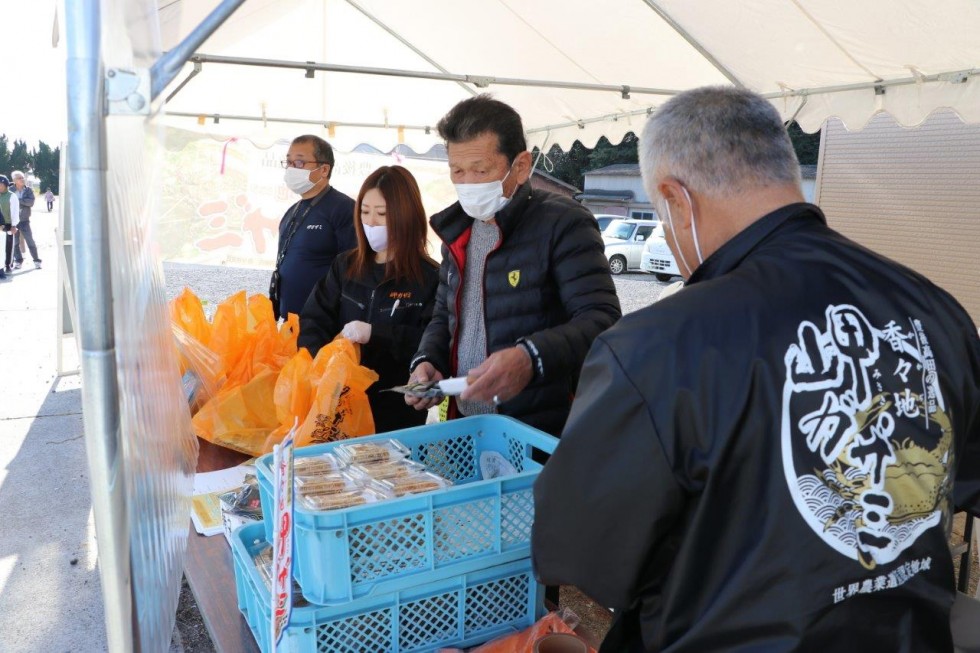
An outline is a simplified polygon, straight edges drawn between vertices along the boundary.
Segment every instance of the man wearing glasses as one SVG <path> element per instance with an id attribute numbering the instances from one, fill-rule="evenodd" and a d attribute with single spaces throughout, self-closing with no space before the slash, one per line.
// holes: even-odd
<path id="1" fill-rule="evenodd" d="M 357 246 L 353 224 L 354 200 L 329 185 L 329 181 L 334 163 L 334 153 L 329 143 L 316 135 L 302 135 L 293 140 L 281 165 L 285 168 L 284 181 L 290 190 L 300 196 L 300 200 L 287 211 L 279 225 L 279 241 L 276 267 L 273 273 L 269 293 L 277 319 L 291 313 L 299 314 L 315 283 L 328 272 L 337 254 Z"/>

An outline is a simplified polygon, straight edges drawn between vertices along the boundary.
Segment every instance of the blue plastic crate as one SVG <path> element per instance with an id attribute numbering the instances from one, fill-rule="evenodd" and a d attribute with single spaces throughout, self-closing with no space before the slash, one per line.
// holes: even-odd
<path id="1" fill-rule="evenodd" d="M 544 614 L 543 589 L 534 579 L 529 558 L 387 594 L 368 597 L 338 606 L 308 605 L 294 608 L 279 650 L 288 653 L 428 653 L 444 647 L 469 647 L 528 627 Z M 253 554 L 265 544 L 263 526 L 256 524 L 241 527 L 232 537 L 238 604 L 262 652 L 271 651 L 271 595 L 252 561 Z"/>
<path id="2" fill-rule="evenodd" d="M 294 517 L 294 575 L 308 601 L 329 606 L 380 592 L 388 592 L 530 556 L 530 537 L 533 518 L 533 484 L 543 466 L 531 459 L 532 448 L 551 454 L 557 445 L 558 439 L 505 416 L 489 415 L 468 418 L 361 438 L 359 442 L 396 438 L 410 449 L 412 458 L 455 483 L 451 488 L 330 512 L 308 511 L 297 502 Z M 267 541 L 272 538 L 272 455 L 263 456 L 256 463 Z M 514 466 L 518 474 L 491 480 L 480 480 L 479 459 L 483 451 L 497 451 Z M 331 451 L 342 442 L 299 448 L 297 458 Z"/>

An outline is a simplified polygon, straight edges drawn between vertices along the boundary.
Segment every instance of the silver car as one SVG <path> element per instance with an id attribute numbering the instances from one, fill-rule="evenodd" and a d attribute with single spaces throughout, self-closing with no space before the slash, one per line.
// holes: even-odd
<path id="1" fill-rule="evenodd" d="M 602 233 L 603 240 L 605 244 L 605 250 L 611 273 L 617 275 L 630 270 L 639 270 L 644 243 L 656 229 L 659 223 L 655 220 L 624 219 L 612 220 Z"/>

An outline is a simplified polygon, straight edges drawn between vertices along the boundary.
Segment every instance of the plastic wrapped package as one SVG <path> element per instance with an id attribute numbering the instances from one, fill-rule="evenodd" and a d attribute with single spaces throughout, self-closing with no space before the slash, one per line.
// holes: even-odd
<path id="1" fill-rule="evenodd" d="M 400 497 L 410 494 L 416 494 L 450 487 L 452 483 L 446 479 L 430 472 L 419 472 L 408 475 L 394 477 L 378 482 L 379 484 L 396 497 Z"/>
<path id="2" fill-rule="evenodd" d="M 237 516 L 260 521 L 263 517 L 257 478 L 254 474 L 247 474 L 241 487 L 221 495 L 219 499 L 223 510 Z"/>
<path id="3" fill-rule="evenodd" d="M 375 480 L 384 480 L 395 478 L 403 477 L 424 472 L 426 471 L 425 466 L 411 460 L 405 459 L 400 460 L 351 465 L 350 471 Z"/>
<path id="4" fill-rule="evenodd" d="M 319 455 L 304 457 L 298 457 L 294 458 L 294 474 L 297 479 L 306 479 L 329 474 L 341 471 L 346 468 L 346 464 L 341 461 L 335 456 L 329 453 L 319 454 Z"/>
<path id="5" fill-rule="evenodd" d="M 272 591 L 273 561 L 273 546 L 267 543 L 255 553 L 252 559 L 258 572 L 260 577 L 270 592 Z M 308 602 L 302 594 L 302 590 L 294 580 L 292 584 L 292 603 L 294 607 L 300 607 L 308 605 Z"/>
<path id="6" fill-rule="evenodd" d="M 320 511 L 338 510 L 383 501 L 393 497 L 375 485 L 371 485 L 351 491 L 331 494 L 300 495 L 300 502 L 307 510 Z"/>
<path id="7" fill-rule="evenodd" d="M 335 451 L 337 457 L 349 465 L 360 464 L 372 464 L 396 461 L 405 459 L 410 456 L 410 450 L 397 440 L 393 439 L 362 443 L 350 442 L 338 446 Z"/>
<path id="8" fill-rule="evenodd" d="M 328 494 L 334 494 L 357 490 L 365 485 L 362 478 L 343 472 L 334 472 L 315 476 L 300 478 L 296 478 L 296 485 L 298 493 L 303 496 L 314 496 Z"/>

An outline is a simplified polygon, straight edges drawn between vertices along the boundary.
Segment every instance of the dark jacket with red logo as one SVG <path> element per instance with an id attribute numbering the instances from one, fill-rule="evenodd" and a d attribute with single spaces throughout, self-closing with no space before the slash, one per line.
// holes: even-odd
<path id="1" fill-rule="evenodd" d="M 526 341 L 531 352 L 535 376 L 527 388 L 511 400 L 501 404 L 499 411 L 557 436 L 564 425 L 583 361 L 595 337 L 615 323 L 622 314 L 595 219 L 587 209 L 568 197 L 535 189 L 525 182 L 495 218 L 501 233 L 497 248 L 487 256 L 483 296 L 488 355 Z M 457 339 L 462 290 L 462 278 L 473 219 L 464 213 L 458 202 L 430 218 L 431 226 L 444 242 L 439 286 L 434 314 L 411 366 L 427 359 L 445 376 L 457 375 Z"/>
<path id="2" fill-rule="evenodd" d="M 326 276 L 316 284 L 300 315 L 300 333 L 297 346 L 306 347 L 314 357 L 322 346 L 329 342 L 351 321 L 362 321 L 372 324 L 370 341 L 361 347 L 363 365 L 379 373 L 379 379 L 367 392 L 374 416 L 376 431 L 381 432 L 423 424 L 427 415 L 405 404 L 402 395 L 384 390 L 408 382 L 408 366 L 426 326 L 431 318 L 439 279 L 437 267 L 427 262 L 422 263 L 424 282 L 420 284 L 402 280 L 385 280 L 385 265 L 373 265 L 369 278 L 353 279 L 346 272 L 352 250 L 338 256 Z"/>

